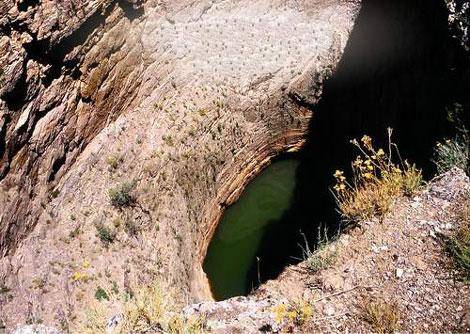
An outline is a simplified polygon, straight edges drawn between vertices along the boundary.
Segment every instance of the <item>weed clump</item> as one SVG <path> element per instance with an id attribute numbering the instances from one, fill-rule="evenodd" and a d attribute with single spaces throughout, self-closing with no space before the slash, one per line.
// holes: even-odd
<path id="1" fill-rule="evenodd" d="M 307 266 L 310 271 L 315 272 L 329 267 L 333 265 L 336 261 L 338 253 L 335 251 L 327 249 L 325 246 L 322 245 L 308 257 L 307 262 Z"/>
<path id="2" fill-rule="evenodd" d="M 302 259 L 305 263 L 308 269 L 313 273 L 331 266 L 335 263 L 338 257 L 338 253 L 337 249 L 330 245 L 326 229 L 323 229 L 323 234 L 319 228 L 317 239 L 317 245 L 314 250 L 310 249 L 308 242 L 304 234 L 302 232 L 303 238 L 304 236 L 305 245 L 301 246 L 302 252 Z"/>
<path id="3" fill-rule="evenodd" d="M 275 306 L 272 310 L 276 323 L 281 324 L 290 325 L 301 326 L 307 322 L 313 315 L 313 309 L 311 305 L 307 302 L 302 300 L 285 303 L 282 303 Z"/>
<path id="4" fill-rule="evenodd" d="M 380 300 L 371 302 L 364 306 L 363 311 L 363 319 L 370 324 L 375 332 L 380 334 L 385 333 L 392 333 L 398 330 L 398 323 L 400 319 L 400 315 L 398 307 L 395 303 L 387 303 Z"/>
<path id="5" fill-rule="evenodd" d="M 97 235 L 101 241 L 104 245 L 108 245 L 114 242 L 116 238 L 116 232 L 112 230 L 102 222 L 101 221 L 94 224 L 97 231 Z"/>
<path id="6" fill-rule="evenodd" d="M 131 193 L 135 186 L 135 182 L 125 182 L 115 187 L 110 189 L 108 193 L 110 202 L 113 206 L 118 207 L 130 206 L 134 202 L 134 198 Z"/>
<path id="7" fill-rule="evenodd" d="M 345 221 L 354 222 L 370 219 L 375 216 L 382 217 L 389 212 L 395 199 L 403 195 L 411 196 L 419 189 L 423 182 L 421 171 L 415 165 L 401 159 L 397 146 L 391 142 L 392 129 L 388 128 L 389 140 L 388 154 L 382 148 L 376 149 L 372 143 L 372 139 L 368 136 L 363 136 L 360 142 L 355 139 L 350 142 L 359 149 L 360 154 L 352 164 L 353 175 L 351 181 L 347 181 L 343 171 L 337 170 L 334 174 L 336 181 L 333 191 L 340 213 Z M 392 162 L 392 147 L 396 152 L 399 163 Z"/>
<path id="8" fill-rule="evenodd" d="M 149 286 L 137 288 L 136 293 L 124 300 L 119 300 L 122 308 L 122 319 L 113 330 L 113 333 L 152 333 L 156 332 L 161 333 L 203 333 L 207 332 L 207 325 L 204 317 L 186 317 L 176 310 L 173 305 L 169 303 L 165 295 L 156 282 Z M 109 313 L 107 308 L 108 303 L 96 303 L 85 315 L 84 319 L 77 319 L 76 325 L 79 333 L 104 333 L 107 326 L 108 319 L 105 315 Z M 109 294 L 99 286 L 95 293 L 95 298 L 100 301 L 107 300 L 113 302 L 117 302 L 113 298 L 113 294 Z"/>
<path id="9" fill-rule="evenodd" d="M 456 264 L 462 269 L 465 283 L 470 283 L 470 193 L 466 193 L 465 197 L 458 213 L 457 219 L 460 225 L 457 231 L 454 236 L 450 240 L 449 249 L 453 257 Z"/>
<path id="10" fill-rule="evenodd" d="M 100 301 L 105 300 L 109 300 L 109 297 L 107 293 L 104 289 L 99 286 L 96 290 L 94 295 L 97 300 Z"/>
<path id="11" fill-rule="evenodd" d="M 453 137 L 455 138 L 445 140 L 437 143 L 434 149 L 434 157 L 433 161 L 437 168 L 438 173 L 441 174 L 455 167 L 458 167 L 470 175 L 470 139 L 469 130 L 465 127 L 464 123 L 460 118 L 463 111 L 462 106 L 456 103 L 454 110 L 448 110 L 448 118 L 450 122 L 455 124 L 457 134 Z"/>
<path id="12" fill-rule="evenodd" d="M 109 156 L 108 156 L 106 160 L 107 163 L 109 168 L 109 171 L 113 171 L 117 169 L 120 163 L 124 161 L 123 160 L 122 156 L 119 156 L 114 154 Z"/>
<path id="13" fill-rule="evenodd" d="M 140 231 L 140 227 L 136 222 L 131 219 L 126 219 L 124 226 L 125 228 L 126 233 L 130 236 L 132 236 L 134 237 L 138 235 Z"/>

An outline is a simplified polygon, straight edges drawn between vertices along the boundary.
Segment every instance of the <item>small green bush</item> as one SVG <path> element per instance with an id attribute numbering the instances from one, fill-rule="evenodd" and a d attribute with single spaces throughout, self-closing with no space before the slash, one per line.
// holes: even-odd
<path id="1" fill-rule="evenodd" d="M 461 118 L 463 114 L 463 107 L 459 104 L 454 104 L 453 108 L 447 110 L 449 121 L 455 125 L 456 132 L 457 132 L 454 138 L 445 140 L 437 143 L 434 152 L 434 157 L 433 161 L 437 168 L 438 173 L 443 173 L 454 167 L 457 167 L 463 170 L 470 176 L 470 137 L 469 132 Z"/>
<path id="2" fill-rule="evenodd" d="M 110 202 L 113 206 L 118 207 L 128 206 L 135 202 L 131 192 L 135 186 L 135 182 L 124 182 L 118 186 L 109 190 L 109 196 Z"/>
<path id="3" fill-rule="evenodd" d="M 131 219 L 126 219 L 124 227 L 126 232 L 129 236 L 136 236 L 138 235 L 140 231 L 140 227 L 138 226 L 136 222 Z"/>
<path id="4" fill-rule="evenodd" d="M 58 189 L 56 189 L 52 191 L 51 194 L 51 198 L 55 199 L 56 198 L 59 196 L 60 192 Z"/>
<path id="5" fill-rule="evenodd" d="M 450 240 L 449 249 L 453 257 L 456 264 L 462 271 L 464 280 L 467 284 L 470 283 L 470 193 L 467 193 L 463 201 L 459 206 L 460 208 L 457 219 L 459 223 L 459 227 L 457 231 L 454 236 Z"/>
<path id="6" fill-rule="evenodd" d="M 457 167 L 463 170 L 468 174 L 470 174 L 469 157 L 470 151 L 469 147 L 470 143 L 469 137 L 466 135 L 460 135 L 451 140 L 446 140 L 443 142 L 438 142 L 434 150 L 434 162 L 436 165 L 438 173 L 443 173 L 449 170 L 454 167 Z"/>
<path id="7" fill-rule="evenodd" d="M 336 250 L 327 249 L 326 247 L 322 245 L 308 257 L 307 261 L 306 261 L 308 269 L 313 272 L 315 272 L 329 267 L 333 265 L 336 261 L 338 254 Z"/>
<path id="8" fill-rule="evenodd" d="M 326 228 L 320 229 L 319 227 L 317 237 L 317 242 L 315 247 L 312 251 L 310 248 L 307 240 L 304 234 L 302 233 L 304 240 L 304 246 L 301 246 L 302 252 L 302 259 L 305 263 L 308 269 L 312 272 L 316 272 L 323 269 L 327 268 L 331 266 L 336 262 L 338 255 L 337 250 L 331 246 L 328 236 Z"/>
<path id="9" fill-rule="evenodd" d="M 99 238 L 103 243 L 103 244 L 107 245 L 114 242 L 116 237 L 116 232 L 112 230 L 102 222 L 95 223 L 95 225 L 97 231 L 97 235 Z"/>
<path id="10" fill-rule="evenodd" d="M 109 296 L 108 295 L 104 289 L 100 287 L 98 287 L 95 292 L 95 298 L 99 301 L 105 300 L 109 300 Z"/>

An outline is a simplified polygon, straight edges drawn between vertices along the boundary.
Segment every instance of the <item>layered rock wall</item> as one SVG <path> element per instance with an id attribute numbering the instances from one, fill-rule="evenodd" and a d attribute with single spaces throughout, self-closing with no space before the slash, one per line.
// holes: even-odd
<path id="1" fill-rule="evenodd" d="M 98 286 L 125 292 L 157 280 L 170 289 L 179 303 L 212 298 L 201 265 L 209 242 L 224 208 L 237 198 L 245 185 L 278 154 L 302 146 L 315 105 L 321 97 L 324 80 L 330 76 L 341 56 L 360 6 L 359 1 L 279 1 L 120 1 L 27 1 L 1 5 L 0 56 L 2 87 L 0 91 L 0 248 L 3 256 L 0 260 L 0 283 L 8 292 L 0 297 L 0 303 L 6 324 L 43 321 L 67 327 L 94 298 L 94 292 Z M 110 202 L 109 190 L 126 183 L 133 185 L 131 206 L 116 207 Z"/>

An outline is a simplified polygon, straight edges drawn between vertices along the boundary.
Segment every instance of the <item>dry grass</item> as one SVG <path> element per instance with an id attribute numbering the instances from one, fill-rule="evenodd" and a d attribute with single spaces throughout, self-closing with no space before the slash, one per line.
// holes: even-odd
<path id="1" fill-rule="evenodd" d="M 169 307 L 163 296 L 158 284 L 154 284 L 146 288 L 139 290 L 132 299 L 127 302 L 124 306 L 124 319 L 121 325 L 121 332 L 125 333 L 133 331 L 144 332 L 154 329 L 157 327 L 161 327 L 160 323 L 161 323 L 166 311 Z"/>
<path id="2" fill-rule="evenodd" d="M 439 175 L 455 167 L 458 167 L 470 175 L 470 131 L 465 127 L 465 122 L 463 117 L 464 113 L 464 107 L 456 102 L 452 107 L 447 109 L 448 120 L 455 125 L 456 134 L 453 138 L 438 142 L 434 150 L 434 164 L 435 162 Z"/>
<path id="3" fill-rule="evenodd" d="M 306 266 L 307 264 L 308 269 L 314 272 L 327 268 L 335 264 L 338 256 L 338 253 L 336 249 L 334 251 L 331 247 L 321 246 L 315 251 L 310 254 L 306 261 Z"/>
<path id="4" fill-rule="evenodd" d="M 90 334 L 105 333 L 106 331 L 107 320 L 106 313 L 106 308 L 104 304 L 97 302 L 95 302 L 92 306 L 84 312 L 84 317 L 77 326 L 76 333 Z"/>
<path id="5" fill-rule="evenodd" d="M 459 227 L 457 231 L 450 241 L 450 250 L 455 262 L 463 271 L 464 279 L 467 284 L 470 282 L 470 192 L 467 192 L 464 197 L 461 203 L 459 203 L 459 209 L 457 217 L 459 223 Z"/>
<path id="6" fill-rule="evenodd" d="M 388 303 L 381 300 L 375 300 L 367 303 L 362 309 L 362 318 L 371 325 L 373 331 L 380 334 L 385 333 L 392 333 L 398 330 L 398 323 L 400 319 L 400 315 L 398 307 L 395 303 Z"/>
<path id="7" fill-rule="evenodd" d="M 318 229 L 317 240 L 313 251 L 310 247 L 305 234 L 301 233 L 304 239 L 304 245 L 299 244 L 302 251 L 302 258 L 296 258 L 299 260 L 303 261 L 309 271 L 313 272 L 313 273 L 331 266 L 335 263 L 338 257 L 338 252 L 337 248 L 333 245 L 331 245 L 328 238 L 327 229 L 321 227 Z"/>
<path id="8" fill-rule="evenodd" d="M 97 302 L 89 309 L 85 312 L 84 316 L 76 326 L 78 333 L 90 334 L 107 333 L 117 334 L 134 333 L 156 333 L 191 334 L 204 333 L 207 328 L 206 323 L 204 318 L 200 317 L 189 318 L 184 316 L 179 312 L 175 308 L 170 302 L 171 298 L 162 292 L 158 284 L 155 283 L 149 286 L 137 289 L 133 297 L 125 300 L 113 300 Z M 107 329 L 107 323 L 110 317 L 118 314 L 115 309 L 121 309 L 122 318 L 116 327 L 112 329 Z M 109 309 L 115 310 L 110 314 Z"/>
<path id="9" fill-rule="evenodd" d="M 135 200 L 131 192 L 135 186 L 135 181 L 128 181 L 121 184 L 114 188 L 111 188 L 108 192 L 110 202 L 113 206 L 118 207 L 130 206 Z"/>
<path id="10" fill-rule="evenodd" d="M 276 323 L 283 324 L 287 327 L 293 325 L 297 326 L 301 326 L 307 322 L 311 318 L 313 314 L 313 308 L 309 303 L 304 300 L 300 300 L 296 301 L 292 301 L 288 303 L 282 303 L 277 305 L 272 309 Z"/>
<path id="11" fill-rule="evenodd" d="M 388 129 L 389 137 L 389 143 L 388 154 L 381 148 L 377 149 L 373 146 L 371 137 L 363 136 L 360 142 L 356 140 L 350 141 L 359 149 L 360 154 L 352 164 L 352 180 L 347 180 L 343 171 L 337 170 L 334 174 L 336 181 L 333 192 L 337 202 L 338 208 L 344 220 L 351 222 L 357 222 L 370 219 L 375 216 L 382 217 L 390 211 L 393 203 L 399 197 L 404 195 L 411 196 L 417 191 L 423 182 L 421 172 L 415 165 L 410 164 L 406 161 L 402 161 L 398 150 L 395 144 L 391 142 L 392 129 Z M 392 147 L 400 162 L 396 163 L 392 161 Z"/>

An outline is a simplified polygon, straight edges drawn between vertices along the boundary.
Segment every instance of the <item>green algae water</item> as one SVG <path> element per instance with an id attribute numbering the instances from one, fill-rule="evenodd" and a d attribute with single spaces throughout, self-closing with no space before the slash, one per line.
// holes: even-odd
<path id="1" fill-rule="evenodd" d="M 296 182 L 296 171 L 300 161 L 296 159 L 286 159 L 275 162 L 269 166 L 247 186 L 239 200 L 226 210 L 222 219 L 209 246 L 207 255 L 204 264 L 204 270 L 208 276 L 215 300 L 222 300 L 235 296 L 247 294 L 251 289 L 259 284 L 260 276 L 260 271 L 263 267 L 265 261 L 270 261 L 265 254 L 261 257 L 259 253 L 260 248 L 266 235 L 275 231 L 282 231 L 279 226 L 285 213 L 290 207 L 293 199 Z M 271 247 L 277 248 L 282 246 L 275 244 Z"/>

